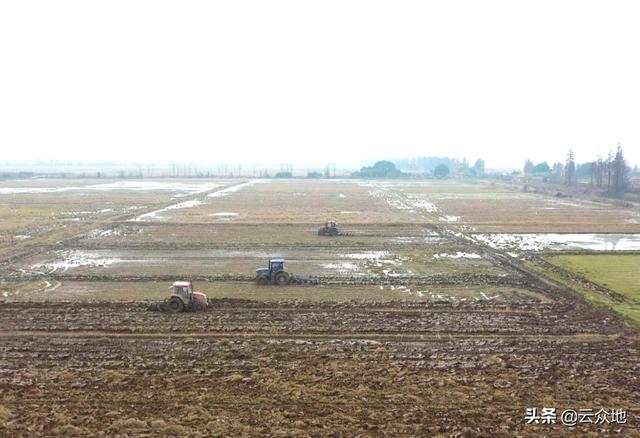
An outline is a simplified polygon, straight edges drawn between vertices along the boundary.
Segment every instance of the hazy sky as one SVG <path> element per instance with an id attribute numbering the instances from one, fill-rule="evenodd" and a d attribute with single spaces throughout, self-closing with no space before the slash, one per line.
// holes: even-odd
<path id="1" fill-rule="evenodd" d="M 133 160 L 260 161 L 267 163 L 303 163 L 423 155 L 485 157 L 488 167 L 520 167 L 524 158 L 563 160 L 568 146 L 574 146 L 578 161 L 586 161 L 622 142 L 630 162 L 640 162 L 640 2 L 634 1 L 345 1 L 85 1 L 18 1 L 0 1 L 0 160 L 23 159 Z"/>

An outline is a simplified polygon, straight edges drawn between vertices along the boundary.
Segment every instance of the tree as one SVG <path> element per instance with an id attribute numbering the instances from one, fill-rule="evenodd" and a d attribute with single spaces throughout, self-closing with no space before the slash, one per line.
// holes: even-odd
<path id="1" fill-rule="evenodd" d="M 450 171 L 449 167 L 444 164 L 440 164 L 435 168 L 434 172 L 434 176 L 435 176 L 439 178 L 445 178 L 449 175 Z"/>
<path id="2" fill-rule="evenodd" d="M 395 165 L 389 161 L 378 161 L 371 167 L 368 166 L 362 167 L 360 171 L 352 174 L 352 176 L 358 177 L 373 178 L 377 178 L 398 177 L 406 175 L 397 169 Z"/>
<path id="3" fill-rule="evenodd" d="M 484 175 L 485 169 L 485 161 L 481 159 L 477 159 L 473 167 L 474 172 L 477 177 L 480 177 Z"/>
<path id="4" fill-rule="evenodd" d="M 551 169 L 549 165 L 546 161 L 544 162 L 539 163 L 533 167 L 532 172 L 533 173 L 535 174 L 548 173 L 552 170 Z"/>
<path id="5" fill-rule="evenodd" d="M 532 161 L 527 159 L 524 166 L 524 175 L 527 176 L 531 175 L 533 171 L 534 165 Z"/>
<path id="6" fill-rule="evenodd" d="M 599 188 L 603 187 L 605 169 L 605 165 L 604 161 L 601 156 L 598 156 L 596 161 L 595 162 L 594 177 L 595 175 L 595 186 Z"/>
<path id="7" fill-rule="evenodd" d="M 592 163 L 582 163 L 580 164 L 576 164 L 575 178 L 576 180 L 580 180 L 589 179 L 591 175 L 592 167 Z"/>
<path id="8" fill-rule="evenodd" d="M 619 195 L 623 193 L 627 190 L 629 181 L 628 174 L 629 176 L 629 170 L 625 161 L 621 145 L 622 144 L 618 143 L 616 153 L 614 158 L 612 162 L 612 178 L 613 182 L 612 189 L 612 193 Z"/>
<path id="9" fill-rule="evenodd" d="M 552 168 L 552 172 L 555 176 L 560 177 L 562 176 L 564 168 L 564 165 L 560 162 L 555 162 Z"/>
<path id="10" fill-rule="evenodd" d="M 607 192 L 611 193 L 612 189 L 613 177 L 613 153 L 610 151 L 607 157 L 607 159 L 605 163 L 604 162 L 607 184 Z"/>
<path id="11" fill-rule="evenodd" d="M 574 154 L 572 148 L 570 148 L 568 153 L 564 171 L 565 179 L 565 184 L 568 186 L 572 186 L 575 182 L 576 178 L 575 177 L 576 170 L 575 159 Z"/>
<path id="12" fill-rule="evenodd" d="M 446 164 L 451 170 L 456 169 L 462 169 L 465 167 L 464 160 L 446 157 L 426 156 L 421 157 L 407 158 L 393 160 L 394 164 L 401 170 L 407 170 L 422 171 L 432 173 L 439 164 Z"/>

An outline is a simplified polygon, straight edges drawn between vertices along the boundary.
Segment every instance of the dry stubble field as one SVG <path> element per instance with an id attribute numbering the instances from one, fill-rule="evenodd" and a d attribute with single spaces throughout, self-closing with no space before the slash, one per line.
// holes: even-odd
<path id="1" fill-rule="evenodd" d="M 637 233 L 637 209 L 621 210 L 590 202 L 551 198 L 514 191 L 496 184 L 444 181 L 272 180 L 30 181 L 0 183 L 0 277 L 0 434 L 39 436 L 178 436 L 380 434 L 463 436 L 551 436 L 611 434 L 639 436 L 640 376 L 638 325 L 619 311 L 624 301 L 608 307 L 591 298 L 618 299 L 616 291 L 567 272 L 546 271 L 545 250 L 501 246 L 479 237 L 489 233 Z M 526 407 L 568 409 L 626 408 L 628 423 L 576 426 L 525 424 Z M 172 279 L 192 279 L 212 300 L 206 312 L 171 315 L 147 310 L 144 302 L 162 300 Z M 259 288 L 251 282 L 253 271 L 272 257 L 286 257 L 289 272 L 316 278 L 318 285 Z M 336 218 L 348 236 L 320 238 L 315 231 L 325 219 Z"/>

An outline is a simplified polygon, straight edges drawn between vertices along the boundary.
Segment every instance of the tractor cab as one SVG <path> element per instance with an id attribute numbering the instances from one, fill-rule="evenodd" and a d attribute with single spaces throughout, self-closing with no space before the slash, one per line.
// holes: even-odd
<path id="1" fill-rule="evenodd" d="M 288 273 L 284 269 L 285 259 L 271 259 L 269 262 L 268 268 L 260 268 L 256 269 L 256 280 L 257 284 L 262 285 L 272 284 L 285 285 L 289 283 L 290 277 Z"/>
<path id="2" fill-rule="evenodd" d="M 285 260 L 283 259 L 273 259 L 269 261 L 269 269 L 272 273 L 276 273 L 284 270 L 284 266 Z"/>
<path id="3" fill-rule="evenodd" d="M 335 236 L 339 235 L 339 233 L 337 221 L 333 220 L 327 220 L 324 225 L 320 228 L 319 227 L 318 234 L 320 236 Z"/>
<path id="4" fill-rule="evenodd" d="M 171 291 L 171 296 L 167 299 L 166 303 L 169 309 L 173 314 L 187 310 L 202 310 L 208 306 L 208 300 L 206 294 L 194 291 L 192 282 L 188 281 L 175 281 L 169 288 Z"/>
<path id="5" fill-rule="evenodd" d="M 184 299 L 190 300 L 193 292 L 193 287 L 192 282 L 182 281 L 177 281 L 172 284 L 173 285 L 169 288 L 172 289 L 172 294 L 180 297 Z"/>

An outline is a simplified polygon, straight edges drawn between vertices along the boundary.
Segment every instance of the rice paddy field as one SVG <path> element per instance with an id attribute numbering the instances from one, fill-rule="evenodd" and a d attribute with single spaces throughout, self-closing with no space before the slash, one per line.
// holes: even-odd
<path id="1" fill-rule="evenodd" d="M 316 436 L 334 435 L 519 436 L 640 436 L 640 325 L 638 269 L 640 265 L 640 208 L 529 193 L 489 181 L 424 180 L 183 179 L 132 180 L 34 179 L 0 182 L 0 436 L 220 436 L 257 435 Z M 626 410 L 626 422 L 530 424 L 524 419 L 527 408 Z M 157 310 L 175 280 L 189 280 L 210 298 L 205 311 L 171 314 Z M 273 258 L 285 258 L 287 271 L 301 282 L 284 286 L 258 286 L 254 272 Z M 341 236 L 319 236 L 317 230 L 329 219 L 337 220 Z"/>

